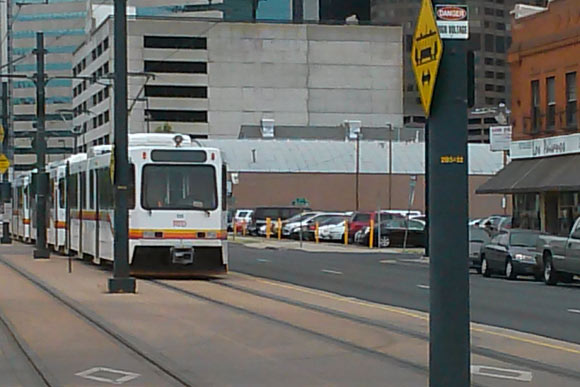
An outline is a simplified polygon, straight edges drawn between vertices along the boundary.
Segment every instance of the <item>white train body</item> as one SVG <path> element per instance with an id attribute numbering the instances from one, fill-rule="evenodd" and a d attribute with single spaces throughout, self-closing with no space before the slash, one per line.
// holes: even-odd
<path id="1" fill-rule="evenodd" d="M 129 260 L 132 274 L 147 276 L 180 276 L 221 274 L 227 272 L 228 261 L 226 211 L 226 169 L 218 149 L 193 146 L 188 137 L 169 134 L 135 134 L 129 136 L 129 159 L 131 167 L 131 183 L 129 191 Z M 110 167 L 112 146 L 97 146 L 88 155 L 78 154 L 49 166 L 49 193 L 47 203 L 47 242 L 54 250 L 91 258 L 96 263 L 106 260 L 112 261 L 114 256 L 114 195 Z M 33 173 L 26 173 L 15 179 L 14 190 L 18 207 L 14 213 L 12 233 L 27 242 L 36 238 L 35 202 L 30 193 L 34 192 Z"/>

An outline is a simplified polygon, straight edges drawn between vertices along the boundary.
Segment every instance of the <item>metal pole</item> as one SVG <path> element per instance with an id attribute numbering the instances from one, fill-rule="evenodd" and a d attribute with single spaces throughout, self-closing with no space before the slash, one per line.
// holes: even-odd
<path id="1" fill-rule="evenodd" d="M 109 293 L 134 293 L 136 289 L 135 279 L 129 276 L 130 272 L 128 257 L 129 253 L 128 232 L 129 232 L 127 199 L 128 199 L 128 189 L 130 184 L 128 154 L 128 135 L 127 126 L 128 122 L 127 99 L 127 37 L 126 14 L 126 0 L 115 0 L 114 7 L 114 73 L 114 164 L 115 209 L 114 216 L 114 263 L 113 278 L 109 278 L 108 287 Z"/>
<path id="2" fill-rule="evenodd" d="M 36 133 L 37 170 L 36 187 L 36 225 L 37 229 L 36 242 L 36 247 L 34 251 L 34 258 L 39 259 L 49 258 L 50 254 L 47 247 L 46 234 L 47 223 L 46 218 L 47 208 L 46 204 L 48 187 L 48 177 L 45 166 L 46 158 L 45 116 L 45 83 L 46 79 L 44 59 L 45 54 L 44 43 L 44 36 L 42 32 L 37 32 L 36 36 L 37 46 L 35 51 L 37 63 L 36 84 L 36 110 L 37 114 Z"/>
<path id="3" fill-rule="evenodd" d="M 392 144 L 393 128 L 391 124 L 388 124 L 389 128 L 389 163 L 388 168 L 389 166 L 388 187 L 388 206 L 389 210 L 392 210 L 392 163 L 393 159 L 392 154 L 393 147 L 392 149 Z"/>
<path id="4" fill-rule="evenodd" d="M 429 166 L 429 122 L 427 118 L 424 129 L 424 139 L 425 143 L 424 158 L 425 171 L 424 178 L 424 186 L 425 208 L 425 218 L 426 222 L 425 227 L 425 256 L 429 258 L 430 250 L 430 244 L 429 240 L 430 236 L 430 214 L 429 189 L 430 183 L 429 179 L 430 175 Z"/>
<path id="5" fill-rule="evenodd" d="M 355 183 L 355 207 L 356 211 L 359 211 L 360 204 L 359 199 L 359 184 L 360 162 L 360 133 L 357 133 L 356 136 L 356 162 Z"/>
<path id="6" fill-rule="evenodd" d="M 10 132 L 8 128 L 8 83 L 3 81 L 2 86 L 2 125 L 4 129 L 4 139 L 2 145 L 3 154 L 9 153 L 10 145 L 9 147 L 10 136 Z M 10 233 L 10 223 L 11 211 L 8 210 L 9 206 L 9 198 L 5 198 L 4 203 L 1 204 L 4 206 L 3 225 L 2 224 L 3 232 L 2 237 L 0 240 L 0 244 L 9 244 L 13 242 Z M 4 184 L 9 184 L 9 169 L 7 169 L 2 178 Z"/>
<path id="7" fill-rule="evenodd" d="M 448 39 L 444 41 L 443 53 L 436 82 L 429 122 L 429 130 L 433 130 L 433 135 L 429 136 L 429 164 L 430 242 L 430 369 L 429 378 L 431 387 L 470 387 L 470 356 L 469 265 L 465 258 L 468 254 L 468 237 L 467 220 L 468 216 L 467 99 L 467 40 Z M 465 0 L 435 0 L 434 4 L 461 4 Z"/>

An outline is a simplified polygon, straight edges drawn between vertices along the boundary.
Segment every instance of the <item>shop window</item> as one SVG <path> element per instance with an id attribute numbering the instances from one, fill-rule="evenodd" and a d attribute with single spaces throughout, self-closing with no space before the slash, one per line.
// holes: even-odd
<path id="1" fill-rule="evenodd" d="M 562 236 L 568 236 L 575 221 L 580 215 L 579 207 L 578 204 L 579 194 L 572 192 L 562 192 L 559 194 L 558 219 L 558 234 Z"/>
<path id="2" fill-rule="evenodd" d="M 540 219 L 540 201 L 539 194 L 533 193 L 527 193 L 523 194 L 513 194 L 513 228 L 540 230 L 541 226 Z"/>

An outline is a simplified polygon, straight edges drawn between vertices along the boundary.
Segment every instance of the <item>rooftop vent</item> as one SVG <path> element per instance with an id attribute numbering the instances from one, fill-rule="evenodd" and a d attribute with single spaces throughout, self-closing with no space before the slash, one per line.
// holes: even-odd
<path id="1" fill-rule="evenodd" d="M 260 127 L 262 138 L 274 138 L 274 128 L 275 120 L 273 119 L 261 119 L 261 127 Z"/>

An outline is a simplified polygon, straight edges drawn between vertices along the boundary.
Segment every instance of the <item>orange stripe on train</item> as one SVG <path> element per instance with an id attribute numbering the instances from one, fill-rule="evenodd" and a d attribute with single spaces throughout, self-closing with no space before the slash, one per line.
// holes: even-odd
<path id="1" fill-rule="evenodd" d="M 129 232 L 130 239 L 187 239 L 217 240 L 223 240 L 227 239 L 227 230 L 189 230 L 167 229 L 159 229 L 155 230 L 149 229 L 131 229 Z M 207 233 L 216 233 L 216 238 L 208 238 Z M 147 233 L 152 235 L 144 235 Z"/>

